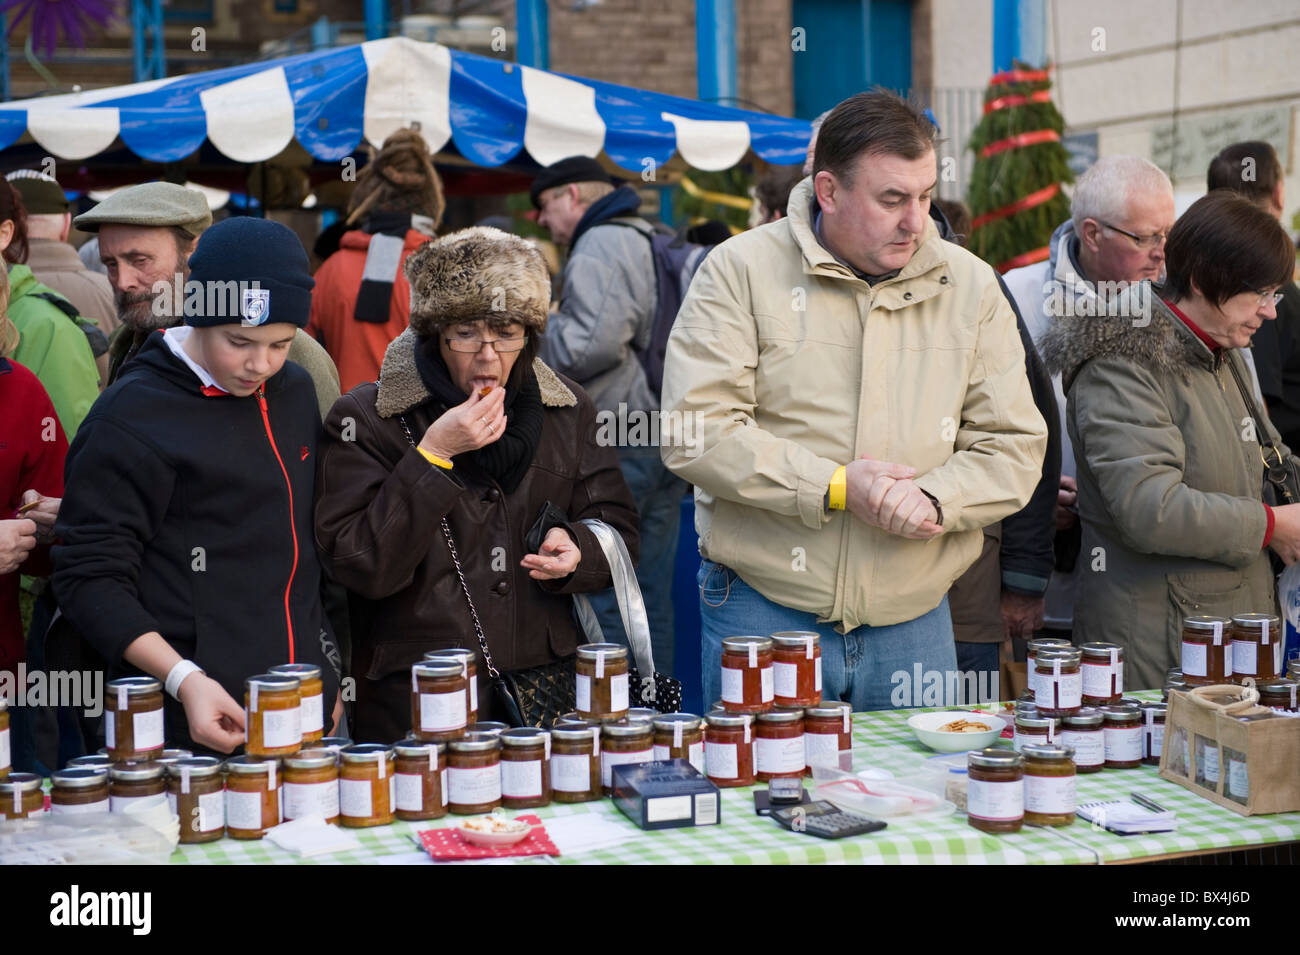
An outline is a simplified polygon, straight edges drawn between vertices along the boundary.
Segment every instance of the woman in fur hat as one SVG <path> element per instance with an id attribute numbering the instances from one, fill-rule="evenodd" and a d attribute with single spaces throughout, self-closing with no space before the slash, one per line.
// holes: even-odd
<path id="1" fill-rule="evenodd" d="M 612 449 L 598 444 L 595 409 L 581 388 L 535 358 L 548 313 L 551 286 L 543 258 L 529 242 L 494 228 L 470 228 L 427 243 L 409 257 L 404 269 L 412 290 L 410 327 L 387 349 L 377 383 L 363 384 L 340 399 L 329 417 L 319 465 L 316 511 L 316 540 L 333 577 L 352 591 L 356 707 L 353 738 L 390 742 L 406 735 L 410 728 L 410 667 L 432 649 L 479 647 L 469 603 L 478 615 L 494 668 L 502 672 L 533 667 L 572 657 L 580 640 L 568 595 L 610 587 L 610 574 L 599 545 L 580 519 L 599 518 L 620 532 L 634 557 L 637 549 L 636 512 Z M 477 650 L 479 720 L 501 719 L 482 650 Z"/>

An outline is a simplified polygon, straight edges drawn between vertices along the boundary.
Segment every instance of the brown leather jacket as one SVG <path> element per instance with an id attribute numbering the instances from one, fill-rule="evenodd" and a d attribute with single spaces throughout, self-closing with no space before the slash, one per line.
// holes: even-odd
<path id="1" fill-rule="evenodd" d="M 329 574 L 351 591 L 356 699 L 353 739 L 388 743 L 410 734 L 409 668 L 429 650 L 456 647 L 477 648 L 477 637 L 439 521 L 446 515 L 495 666 L 502 672 L 545 664 L 572 655 L 581 639 L 571 613 L 570 594 L 605 589 L 612 581 L 595 536 L 579 520 L 597 517 L 621 532 L 635 561 L 638 550 L 637 514 L 613 449 L 598 445 L 595 408 L 579 386 L 534 362 L 546 415 L 541 439 L 526 477 L 514 493 L 505 496 L 497 486 L 470 483 L 427 462 L 410 444 L 397 417 L 403 414 L 416 440 L 441 411 L 415 371 L 413 334 L 409 330 L 390 345 L 377 383 L 363 384 L 340 398 L 327 419 L 318 465 L 315 537 Z M 583 556 L 576 572 L 563 580 L 540 583 L 521 566 L 526 536 L 548 501 L 567 515 Z M 497 718 L 482 652 L 478 654 L 479 720 Z"/>

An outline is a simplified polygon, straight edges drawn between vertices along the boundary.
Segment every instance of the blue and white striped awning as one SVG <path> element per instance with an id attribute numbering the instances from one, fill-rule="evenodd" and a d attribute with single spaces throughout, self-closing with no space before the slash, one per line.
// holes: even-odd
<path id="1" fill-rule="evenodd" d="M 357 150 L 363 140 L 377 146 L 396 129 L 416 125 L 435 154 L 450 146 L 476 165 L 494 167 L 515 159 L 523 151 L 541 166 L 571 155 L 606 156 L 621 168 L 640 173 L 663 164 L 676 154 L 689 165 L 706 171 L 731 168 L 751 151 L 769 163 L 800 164 L 811 132 L 807 121 L 741 110 L 544 71 L 399 36 L 275 60 L 95 91 L 0 104 L 0 149 L 15 144 L 26 133 L 53 157 L 81 161 L 122 144 L 144 159 L 160 162 L 181 160 L 209 140 L 226 158 L 245 164 L 274 158 L 295 139 L 318 161 L 338 161 Z"/>

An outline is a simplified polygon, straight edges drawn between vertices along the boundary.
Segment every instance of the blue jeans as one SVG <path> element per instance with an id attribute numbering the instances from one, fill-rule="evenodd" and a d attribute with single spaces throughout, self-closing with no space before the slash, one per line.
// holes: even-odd
<path id="1" fill-rule="evenodd" d="M 681 500 L 688 486 L 663 466 L 658 447 L 638 448 L 620 448 L 618 452 L 621 469 L 637 506 L 639 517 L 639 554 L 636 575 L 646 606 L 656 669 L 663 674 L 672 676 L 674 661 L 674 621 L 672 587 L 681 511 Z M 614 591 L 610 589 L 588 595 L 605 637 L 610 642 L 627 643 Z"/>
<path id="2" fill-rule="evenodd" d="M 703 559 L 697 578 L 701 591 L 703 688 L 706 709 L 720 698 L 721 641 L 725 636 L 748 634 L 766 635 L 783 630 L 816 631 L 820 636 L 823 671 L 823 699 L 851 702 L 854 712 L 925 705 L 917 679 L 937 672 L 942 680 L 957 669 L 952 626 L 946 596 L 937 608 L 909 621 L 881 627 L 862 625 L 841 636 L 830 623 L 818 624 L 815 614 L 784 607 L 763 597 L 726 566 Z"/>

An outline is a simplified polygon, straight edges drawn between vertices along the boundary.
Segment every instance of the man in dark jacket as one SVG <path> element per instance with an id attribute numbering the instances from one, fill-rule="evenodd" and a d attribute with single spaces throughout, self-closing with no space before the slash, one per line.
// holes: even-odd
<path id="1" fill-rule="evenodd" d="M 321 666 L 326 701 L 334 701 L 338 690 L 337 651 L 324 622 L 320 599 L 320 570 L 311 535 L 316 447 L 321 425 L 310 375 L 286 359 L 294 335 L 308 320 L 312 284 L 305 250 L 290 230 L 273 222 L 238 217 L 206 231 L 191 260 L 191 280 L 223 294 L 204 297 L 204 309 L 185 314 L 186 325 L 151 333 L 117 382 L 98 401 L 68 455 L 66 491 L 56 528 L 54 591 L 66 618 L 109 663 L 114 676 L 144 672 L 166 683 L 165 733 L 170 745 L 229 752 L 244 740 L 243 680 L 279 663 L 304 662 Z"/>
<path id="2" fill-rule="evenodd" d="M 540 213 L 538 221 L 558 244 L 568 248 L 561 298 L 541 345 L 541 357 L 550 367 L 578 381 L 597 408 L 602 435 L 617 446 L 620 466 L 638 507 L 642 552 L 637 574 L 649 618 L 655 662 L 661 673 L 672 673 L 674 644 L 672 584 L 682 501 L 687 486 L 664 467 L 658 449 L 660 396 L 651 387 L 637 353 L 648 348 L 656 314 L 656 269 L 651 246 L 652 226 L 637 214 L 641 202 L 633 188 L 614 185 L 595 159 L 571 156 L 540 171 L 529 192 Z M 611 591 L 591 598 L 606 636 L 619 643 L 625 640 L 616 602 Z"/>

